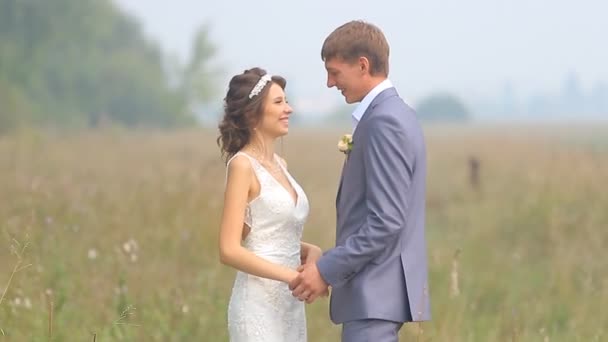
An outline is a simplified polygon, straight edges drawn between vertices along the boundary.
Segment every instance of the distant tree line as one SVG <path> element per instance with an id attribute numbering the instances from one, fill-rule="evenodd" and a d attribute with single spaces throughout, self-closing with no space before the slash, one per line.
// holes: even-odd
<path id="1" fill-rule="evenodd" d="M 419 117 L 423 122 L 465 122 L 470 119 L 470 115 L 469 111 L 463 102 L 455 96 L 448 93 L 436 93 L 425 98 L 416 106 L 416 110 Z"/>
<path id="2" fill-rule="evenodd" d="M 136 19 L 121 11 L 109 0 L 62 0 L 42 1 L 0 0 L 0 134 L 23 125 L 57 125 L 75 127 L 95 127 L 107 121 L 131 127 L 138 126 L 171 127 L 193 124 L 195 120 L 192 108 L 208 99 L 213 94 L 214 74 L 210 62 L 215 53 L 215 47 L 210 43 L 207 26 L 201 29 L 195 39 L 190 60 L 184 65 L 169 60 L 157 45 L 146 38 Z"/>

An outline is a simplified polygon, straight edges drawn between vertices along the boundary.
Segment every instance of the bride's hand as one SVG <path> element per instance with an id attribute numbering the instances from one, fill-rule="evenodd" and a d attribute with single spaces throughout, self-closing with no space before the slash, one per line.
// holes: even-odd
<path id="1" fill-rule="evenodd" d="M 292 282 L 299 274 L 299 271 L 290 269 L 287 274 L 285 279 L 284 282 L 288 284 Z"/>
<path id="2" fill-rule="evenodd" d="M 315 262 L 321 257 L 323 253 L 321 249 L 317 246 L 311 246 L 311 247 L 307 249 L 307 251 L 306 255 L 302 255 L 301 258 L 301 265 L 313 262 Z"/>

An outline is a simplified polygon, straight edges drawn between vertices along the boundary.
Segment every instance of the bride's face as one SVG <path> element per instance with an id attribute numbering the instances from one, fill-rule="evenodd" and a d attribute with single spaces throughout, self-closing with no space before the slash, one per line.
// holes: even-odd
<path id="1" fill-rule="evenodd" d="M 292 112 L 292 108 L 288 103 L 283 89 L 279 85 L 272 83 L 265 99 L 263 107 L 264 111 L 260 122 L 257 128 L 259 131 L 266 135 L 275 138 L 288 134 L 289 124 L 289 117 Z"/>

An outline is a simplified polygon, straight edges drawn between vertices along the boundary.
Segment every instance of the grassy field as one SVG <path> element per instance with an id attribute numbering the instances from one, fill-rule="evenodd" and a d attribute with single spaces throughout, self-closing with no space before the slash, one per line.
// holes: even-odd
<path id="1" fill-rule="evenodd" d="M 218 263 L 217 240 L 225 170 L 214 142 L 216 131 L 193 131 L 158 133 L 110 130 L 66 135 L 30 132 L 0 138 L 0 341 L 227 341 L 226 308 L 235 272 Z M 402 331 L 403 341 L 608 341 L 608 126 L 427 127 L 429 169 L 427 228 L 433 320 L 419 325 L 407 325 Z M 334 242 L 334 199 L 343 158 L 335 146 L 342 131 L 295 130 L 278 147 L 312 203 L 304 239 L 328 249 Z M 308 306 L 309 341 L 338 341 L 339 328 L 329 323 L 327 299 Z M 476 190 L 469 185 L 468 161 L 472 156 L 480 160 L 480 186 Z"/>

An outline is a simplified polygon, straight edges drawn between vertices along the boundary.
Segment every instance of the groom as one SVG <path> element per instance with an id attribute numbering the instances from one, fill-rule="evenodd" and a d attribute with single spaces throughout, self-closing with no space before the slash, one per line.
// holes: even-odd
<path id="1" fill-rule="evenodd" d="M 353 145 L 343 169 L 336 201 L 337 213 L 337 236 L 336 247 L 327 251 L 316 263 L 307 263 L 301 266 L 299 276 L 289 284 L 293 295 L 310 303 L 331 287 L 330 317 L 335 324 L 342 324 L 342 342 L 369 341 L 379 342 L 398 341 L 398 333 L 404 322 L 430 320 L 430 309 L 427 276 L 427 257 L 425 235 L 425 204 L 426 158 L 424 138 L 414 110 L 404 103 L 388 79 L 389 46 L 381 30 L 374 25 L 360 21 L 351 21 L 339 27 L 326 38 L 321 53 L 327 72 L 327 86 L 339 89 L 347 103 L 360 103 L 352 115 L 353 127 Z"/>

